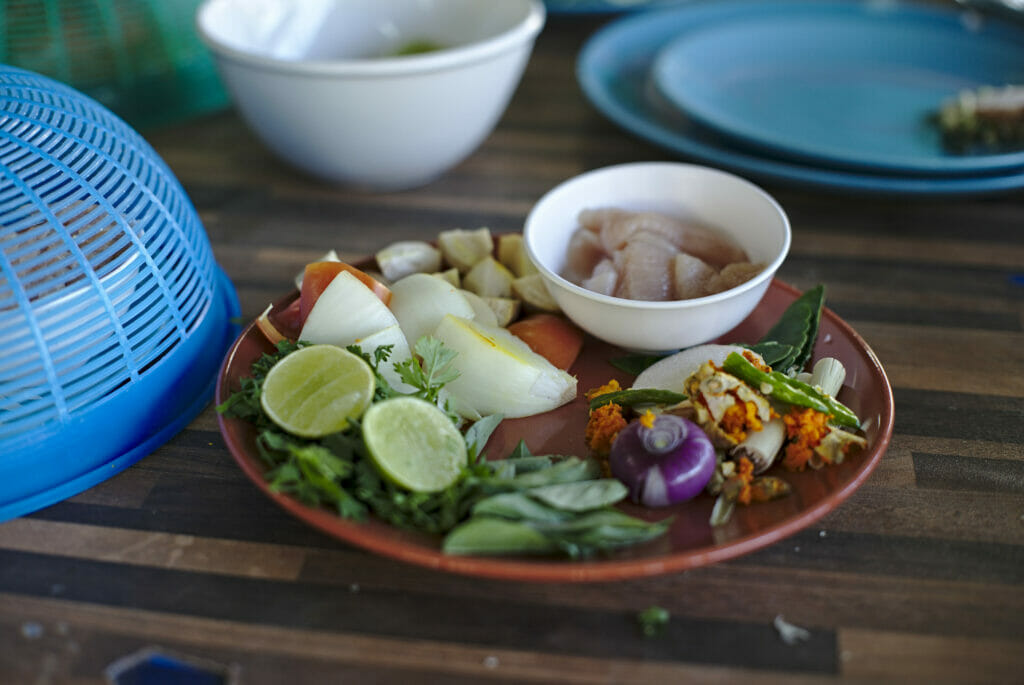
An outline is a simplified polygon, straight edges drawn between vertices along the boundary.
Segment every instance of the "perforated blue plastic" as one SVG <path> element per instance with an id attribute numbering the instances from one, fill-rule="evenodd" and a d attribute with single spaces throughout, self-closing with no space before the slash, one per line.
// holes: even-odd
<path id="1" fill-rule="evenodd" d="M 232 285 L 219 268 L 196 211 L 173 173 L 138 133 L 94 100 L 49 78 L 13 67 L 0 66 L 0 521 L 27 513 L 82 491 L 136 462 L 180 430 L 209 402 L 222 356 L 237 332 L 238 300 Z"/>

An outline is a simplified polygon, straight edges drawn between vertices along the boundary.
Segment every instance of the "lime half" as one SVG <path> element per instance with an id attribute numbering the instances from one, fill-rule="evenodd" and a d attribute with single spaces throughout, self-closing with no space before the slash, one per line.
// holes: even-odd
<path id="1" fill-rule="evenodd" d="M 411 397 L 397 397 L 376 403 L 367 410 L 362 420 L 363 439 L 371 458 L 384 476 L 399 486 L 415 492 L 435 492 L 445 489 L 456 481 L 467 462 L 467 450 L 464 438 L 448 416 L 436 406 L 422 399 Z"/>
<path id="2" fill-rule="evenodd" d="M 266 375 L 261 392 L 261 405 L 272 421 L 287 432 L 306 438 L 318 438 L 346 429 L 351 418 L 358 418 L 370 404 L 375 390 L 375 377 L 372 370 L 364 360 L 344 349 L 331 345 L 312 345 L 293 352 L 275 364 Z"/>

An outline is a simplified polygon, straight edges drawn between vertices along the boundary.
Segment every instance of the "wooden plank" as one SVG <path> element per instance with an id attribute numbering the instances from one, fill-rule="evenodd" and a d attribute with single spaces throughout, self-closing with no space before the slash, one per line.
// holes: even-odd
<path id="1" fill-rule="evenodd" d="M 0 547 L 10 550 L 51 554 L 125 564 L 284 580 L 298 577 L 307 553 L 300 548 L 154 532 L 132 530 L 22 518 L 0 525 Z"/>
<path id="2" fill-rule="evenodd" d="M 958 239 L 946 238 L 923 243 L 902 233 L 890 233 L 886 235 L 868 235 L 860 230 L 847 234 L 837 234 L 833 231 L 818 230 L 801 230 L 798 241 L 794 242 L 794 253 L 812 255 L 840 255 L 846 257 L 868 258 L 881 263 L 893 261 L 904 263 L 966 265 L 987 268 L 1017 268 L 1024 263 L 1024 247 L 997 243 L 980 243 L 964 237 Z M 892 297 L 905 297 L 906 293 L 895 292 Z"/>
<path id="3" fill-rule="evenodd" d="M 807 683 L 820 681 L 815 677 L 797 673 L 772 673 L 690 664 L 613 658 L 584 658 L 556 654 L 424 640 L 404 640 L 365 636 L 353 633 L 289 629 L 161 613 L 119 609 L 50 599 L 30 599 L 0 595 L 5 610 L 3 623 L 10 623 L 10 615 L 18 615 L 23 625 L 34 623 L 43 634 L 62 634 L 66 643 L 81 642 L 83 634 L 107 641 L 109 635 L 131 638 L 132 649 L 154 643 L 217 660 L 218 654 L 243 658 L 275 656 L 294 667 L 289 682 L 303 682 L 303 668 L 311 661 L 332 665 L 360 666 L 374 672 L 405 672 L 407 677 L 463 676 L 477 681 L 534 682 L 557 682 L 584 685 L 595 683 L 670 682 L 719 683 L 739 676 L 754 684 L 780 682 Z M 52 651 L 52 671 L 73 672 L 81 651 L 67 647 Z M 247 683 L 265 682 L 258 672 L 245 670 L 242 679 Z"/>
<path id="4" fill-rule="evenodd" d="M 884 680 L 906 682 L 1006 683 L 1020 682 L 1024 661 L 1024 644 L 1019 640 L 991 638 L 983 640 L 957 636 L 937 636 L 908 634 L 889 631 L 872 631 L 843 628 L 840 632 L 840 666 L 843 676 L 859 680 L 872 681 Z"/>
<path id="5" fill-rule="evenodd" d="M 976 540 L 993 543 L 1016 545 L 1024 544 L 1024 529 L 1020 520 L 1020 496 L 1013 493 L 989 493 L 981 494 L 965 491 L 890 488 L 873 485 L 860 490 L 822 522 L 822 527 L 851 531 L 887 533 L 897 536 L 943 540 Z"/>

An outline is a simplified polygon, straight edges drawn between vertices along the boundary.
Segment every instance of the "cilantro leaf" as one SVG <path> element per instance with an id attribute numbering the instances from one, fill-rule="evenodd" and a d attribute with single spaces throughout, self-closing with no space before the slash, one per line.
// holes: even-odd
<path id="1" fill-rule="evenodd" d="M 395 365 L 395 370 L 403 381 L 417 390 L 416 395 L 436 404 L 441 389 L 444 385 L 456 379 L 460 374 L 452 365 L 457 353 L 447 347 L 439 340 L 430 336 L 424 336 L 417 341 L 414 348 L 415 356 Z"/>

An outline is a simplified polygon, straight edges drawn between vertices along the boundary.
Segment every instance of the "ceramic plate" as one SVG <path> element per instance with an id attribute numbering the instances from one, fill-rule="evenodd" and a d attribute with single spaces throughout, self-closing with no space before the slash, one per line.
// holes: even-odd
<path id="1" fill-rule="evenodd" d="M 653 65 L 652 78 L 664 97 L 700 122 L 772 154 L 793 156 L 814 163 L 883 171 L 956 174 L 1001 171 L 1024 166 L 1024 151 L 996 154 L 958 154 L 945 149 L 933 117 L 941 103 L 965 89 L 1024 82 L 1024 30 L 991 23 L 977 25 L 964 21 L 961 13 L 913 6 L 816 2 L 812 4 L 782 5 L 775 12 L 723 21 L 706 28 L 686 32 L 663 48 Z"/>
<path id="2" fill-rule="evenodd" d="M 807 187 L 900 195 L 978 194 L 1007 191 L 1024 187 L 1024 168 L 1001 173 L 949 176 L 872 173 L 776 158 L 736 145 L 736 141 L 696 122 L 662 97 L 651 79 L 652 65 L 662 49 L 686 33 L 732 20 L 770 15 L 782 7 L 807 7 L 807 2 L 765 3 L 758 0 L 717 0 L 713 2 L 697 2 L 677 8 L 631 16 L 616 20 L 595 33 L 585 45 L 578 58 L 577 74 L 582 90 L 595 107 L 611 120 L 632 133 L 684 158 L 731 170 L 740 174 Z M 900 3 L 886 2 L 886 7 L 899 7 Z"/>
<path id="3" fill-rule="evenodd" d="M 784 477 L 794 489 L 790 495 L 774 502 L 738 507 L 729 524 L 713 529 L 708 523 L 714 499 L 708 494 L 664 510 L 647 510 L 627 504 L 626 511 L 653 519 L 675 516 L 669 533 L 658 539 L 600 559 L 581 561 L 554 559 L 461 557 L 442 554 L 439 538 L 402 530 L 375 520 L 360 523 L 344 520 L 329 510 L 309 507 L 289 497 L 270 491 L 263 477 L 264 467 L 256 452 L 253 426 L 240 420 L 220 418 L 220 428 L 228 448 L 246 475 L 274 502 L 304 522 L 340 540 L 398 560 L 455 573 L 514 580 L 556 582 L 609 581 L 675 572 L 723 561 L 766 547 L 812 524 L 841 504 L 865 481 L 881 459 L 889 443 L 893 426 L 893 400 L 890 385 L 877 358 L 858 334 L 827 308 L 823 315 L 815 357 L 835 356 L 847 367 L 847 385 L 838 397 L 864 420 L 869 448 L 848 458 L 843 464 L 818 471 L 791 474 L 778 467 L 769 472 Z M 534 453 L 585 454 L 583 435 L 588 413 L 584 400 L 580 399 L 544 415 L 502 422 L 485 450 L 492 459 L 507 455 L 522 437 Z M 272 349 L 255 326 L 249 325 L 226 356 L 218 382 L 216 402 L 223 402 L 261 354 Z M 722 340 L 751 341 L 763 334 L 799 294 L 794 288 L 775 280 L 757 310 Z M 578 377 L 581 391 L 600 386 L 613 377 L 627 384 L 632 378 L 610 366 L 608 360 L 625 353 L 588 337 L 579 359 L 570 371 Z M 284 306 L 298 295 L 292 293 L 277 304 Z"/>

